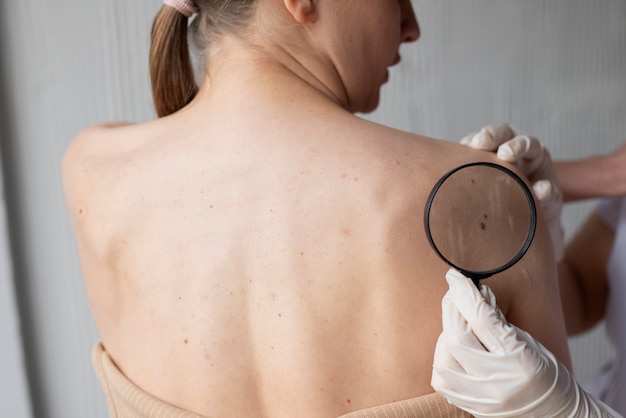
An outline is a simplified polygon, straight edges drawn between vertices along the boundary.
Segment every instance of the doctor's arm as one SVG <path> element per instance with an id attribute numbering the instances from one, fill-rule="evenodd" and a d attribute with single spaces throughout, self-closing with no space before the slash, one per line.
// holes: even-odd
<path id="1" fill-rule="evenodd" d="M 612 197 L 626 194 L 626 142 L 624 144 L 612 152 L 607 154 L 591 156 L 583 159 L 568 161 L 554 161 L 554 168 L 563 193 L 564 202 L 605 197 Z"/>

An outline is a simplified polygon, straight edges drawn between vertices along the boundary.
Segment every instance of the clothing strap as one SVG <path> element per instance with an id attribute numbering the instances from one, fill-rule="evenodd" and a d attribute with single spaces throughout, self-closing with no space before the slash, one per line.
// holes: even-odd
<path id="1" fill-rule="evenodd" d="M 94 347 L 92 353 L 92 361 L 98 377 L 105 394 L 111 418 L 206 418 L 168 403 L 149 394 L 126 377 L 109 356 L 102 343 L 97 343 Z M 436 393 L 421 396 L 384 405 L 376 406 L 348 413 L 338 418 L 472 418 L 470 415 L 448 403 L 443 397 Z"/>
<path id="2" fill-rule="evenodd" d="M 470 414 L 457 408 L 449 403 L 440 395 L 436 393 L 433 393 L 409 399 L 356 411 L 341 416 L 338 418 L 437 418 L 473 418 Z"/>
<path id="3" fill-rule="evenodd" d="M 99 343 L 94 346 L 92 353 L 92 361 L 98 377 L 104 391 L 111 418 L 207 418 L 179 408 L 153 396 L 137 386 L 124 375 L 108 355 L 103 345 Z"/>
<path id="4" fill-rule="evenodd" d="M 200 12 L 197 6 L 193 0 L 163 0 L 164 4 L 174 8 L 180 13 L 187 17 L 189 17 L 194 14 Z"/>

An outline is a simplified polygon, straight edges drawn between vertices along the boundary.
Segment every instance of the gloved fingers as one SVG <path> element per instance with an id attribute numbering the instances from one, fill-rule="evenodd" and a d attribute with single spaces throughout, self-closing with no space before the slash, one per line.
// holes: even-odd
<path id="1" fill-rule="evenodd" d="M 532 180 L 534 180 L 533 176 L 539 179 L 544 178 L 553 178 L 552 160 L 549 152 L 537 138 L 525 135 L 519 135 L 499 147 L 497 153 L 497 157 L 501 160 L 516 164 L 521 171 Z"/>
<path id="2" fill-rule="evenodd" d="M 433 367 L 434 370 L 449 370 L 461 375 L 466 373 L 465 369 L 462 366 L 451 354 L 448 349 L 449 341 L 448 336 L 443 333 L 439 337 L 435 349 Z"/>
<path id="3" fill-rule="evenodd" d="M 438 340 L 439 347 L 436 352 L 437 358 L 436 363 L 442 365 L 446 369 L 457 373 L 470 375 L 477 379 L 482 378 L 487 380 L 491 377 L 505 374 L 508 368 L 515 365 L 515 362 L 510 363 L 511 359 L 516 359 L 523 355 L 525 346 L 524 342 L 516 333 L 517 329 L 509 325 L 505 325 L 499 320 L 492 325 L 481 324 L 480 329 L 485 327 L 486 331 L 476 331 L 469 326 L 450 298 L 449 309 L 444 315 L 449 317 L 444 325 L 444 329 Z M 493 342 L 483 336 L 491 337 L 494 330 L 501 334 L 501 339 L 493 338 Z M 490 348 L 487 344 L 491 344 Z"/>
<path id="4" fill-rule="evenodd" d="M 533 192 L 534 192 L 538 200 L 543 204 L 543 202 L 549 203 L 549 202 L 553 201 L 554 190 L 553 186 L 549 180 L 539 180 L 532 185 Z"/>
<path id="5" fill-rule="evenodd" d="M 443 312 L 444 326 L 444 332 L 448 330 L 446 326 L 446 319 L 451 319 L 449 328 L 450 332 L 458 332 L 460 337 L 463 333 L 471 332 L 486 349 L 492 352 L 506 352 L 502 339 L 506 334 L 506 327 L 507 323 L 502 321 L 500 312 L 489 304 L 469 279 L 454 269 L 450 269 L 445 276 L 450 288 L 444 299 L 449 298 L 449 308 Z M 495 306 L 495 297 L 487 287 L 486 291 L 491 301 Z M 477 348 L 476 344 L 470 344 L 466 338 L 458 340 L 470 347 Z"/>
<path id="6" fill-rule="evenodd" d="M 445 275 L 450 287 L 442 302 L 442 317 L 444 329 L 437 342 L 431 380 L 431 386 L 451 403 L 477 417 L 548 416 L 590 416 L 589 399 L 584 396 L 569 373 L 544 346 L 526 332 L 508 323 L 497 306 L 494 294 L 485 284 L 479 290 L 460 273 L 452 269 Z M 504 352 L 489 351 L 484 348 L 485 340 L 483 333 L 489 337 L 494 337 L 503 344 Z"/>
<path id="7" fill-rule="evenodd" d="M 486 285 L 481 283 L 479 291 L 487 303 L 493 307 L 497 307 L 496 300 L 496 298 L 491 289 Z"/>
<path id="8" fill-rule="evenodd" d="M 455 345 L 456 341 L 450 340 L 447 336 L 442 333 L 439 338 L 436 346 L 433 364 L 433 373 L 431 377 L 431 386 L 439 392 L 440 390 L 447 391 L 460 391 L 466 393 L 468 389 L 467 382 L 475 382 L 483 379 L 482 374 L 475 375 L 465 369 L 448 349 L 451 345 Z M 485 390 L 483 386 L 472 388 L 473 392 Z"/>
<path id="9" fill-rule="evenodd" d="M 442 301 L 442 313 L 443 331 L 438 340 L 435 352 L 435 366 L 457 373 L 470 375 L 476 378 L 493 373 L 490 367 L 484 366 L 491 362 L 497 353 L 503 353 L 505 349 L 498 349 L 499 343 L 496 338 L 491 341 L 489 332 L 481 332 L 480 335 L 488 335 L 481 340 L 475 333 L 459 310 L 451 294 L 446 294 Z M 461 275 L 462 280 L 469 280 Z M 482 300 L 482 295 L 477 297 Z M 492 346 L 487 349 L 486 345 Z M 471 288 L 475 289 L 472 283 Z"/>
<path id="10" fill-rule="evenodd" d="M 470 280 L 454 269 L 450 269 L 445 275 L 450 287 L 442 301 L 442 313 L 443 331 L 436 344 L 431 381 L 432 387 L 450 402 L 476 416 L 513 416 L 540 403 L 551 390 L 558 374 L 555 370 L 553 356 L 527 333 L 509 324 L 497 307 L 495 295 L 488 286 L 482 285 L 479 292 Z"/>
<path id="11" fill-rule="evenodd" d="M 468 402 L 467 397 L 471 399 L 476 399 L 475 395 L 470 391 L 474 388 L 481 385 L 472 384 L 474 379 L 468 379 L 468 375 L 462 374 L 452 373 L 445 369 L 441 370 L 434 369 L 431 378 L 431 385 L 435 391 L 445 398 L 451 403 L 462 408 L 472 404 Z"/>
<path id="12" fill-rule="evenodd" d="M 467 406 L 469 399 L 475 403 L 478 396 L 473 392 L 477 390 L 483 392 L 481 383 L 476 384 L 476 380 L 467 375 L 452 373 L 445 369 L 443 370 L 433 370 L 431 378 L 431 385 L 436 392 L 443 396 L 449 401 L 455 405 L 461 407 Z"/>
<path id="13" fill-rule="evenodd" d="M 563 228 L 561 222 L 561 214 L 563 202 L 563 196 L 557 184 L 549 180 L 542 180 L 535 182 L 532 186 L 533 190 L 539 201 L 541 209 L 547 221 L 553 248 L 556 260 L 560 261 L 564 254 L 565 241 Z"/>
<path id="14" fill-rule="evenodd" d="M 438 377 L 447 382 L 447 389 L 472 397 L 484 404 L 484 400 L 495 397 L 501 400 L 506 400 L 509 406 L 521 406 L 530 399 L 537 399 L 549 391 L 554 382 L 555 376 L 554 362 L 538 349 L 530 336 L 528 342 L 524 339 L 517 342 L 515 349 L 510 353 L 501 355 L 485 351 L 467 350 L 449 341 L 448 346 L 449 355 L 461 365 L 464 371 L 458 369 L 443 367 L 437 369 Z"/>
<path id="15" fill-rule="evenodd" d="M 532 137 L 525 135 L 518 135 L 505 142 L 498 148 L 497 155 L 501 160 L 513 163 L 522 159 L 533 160 L 540 156 L 543 152 L 544 148 L 540 141 L 534 137 Z"/>
<path id="16" fill-rule="evenodd" d="M 477 149 L 491 151 L 497 150 L 500 145 L 515 137 L 515 133 L 511 127 L 507 124 L 499 124 L 495 125 L 489 125 L 484 127 L 479 131 L 471 134 L 461 139 L 460 143 L 471 147 Z"/>
<path id="17" fill-rule="evenodd" d="M 478 133 L 478 131 L 475 131 L 463 137 L 459 142 L 463 145 L 471 146 L 472 140 Z"/>
<path id="18" fill-rule="evenodd" d="M 507 322 L 506 318 L 500 309 L 497 305 L 495 296 L 491 289 L 486 285 L 482 283 L 480 290 L 481 294 L 489 305 L 493 307 L 499 319 L 504 322 Z"/>
<path id="19" fill-rule="evenodd" d="M 516 328 L 512 328 L 516 337 L 515 347 L 508 353 L 504 354 L 493 353 L 483 350 L 478 350 L 460 345 L 452 338 L 445 336 L 440 337 L 439 348 L 433 367 L 433 375 L 431 379 L 431 385 L 438 391 L 443 390 L 473 397 L 474 401 L 496 397 L 501 400 L 508 399 L 508 403 L 523 403 L 529 399 L 523 397 L 518 399 L 517 394 L 521 389 L 524 394 L 532 394 L 532 399 L 540 398 L 542 394 L 546 393 L 554 383 L 555 369 L 554 357 L 528 334 Z"/>
<path id="20" fill-rule="evenodd" d="M 500 394 L 497 389 L 498 383 L 491 380 L 469 375 L 446 369 L 433 369 L 431 380 L 431 385 L 435 391 L 441 395 L 453 404 L 469 412 L 473 412 L 477 409 L 483 411 L 492 410 L 502 404 L 500 399 L 495 398 Z"/>
<path id="21" fill-rule="evenodd" d="M 513 326 L 517 334 L 517 338 L 521 341 L 523 341 L 526 347 L 526 357 L 531 356 L 538 359 L 542 358 L 544 363 L 548 362 L 552 364 L 556 364 L 557 360 L 553 353 L 546 348 L 537 340 L 529 333 L 517 327 Z M 534 361 L 539 368 L 542 361 Z"/>
<path id="22" fill-rule="evenodd" d="M 469 374 L 448 350 L 449 344 L 456 342 L 449 340 L 445 333 L 441 333 L 436 345 L 433 364 L 433 369 L 431 377 L 431 385 L 435 391 L 439 393 L 450 401 L 457 405 L 459 396 L 476 396 L 473 392 L 467 390 L 483 392 L 485 385 L 483 384 L 475 385 L 478 378 Z"/>
<path id="23" fill-rule="evenodd" d="M 483 343 L 475 336 L 466 320 L 461 313 L 450 295 L 446 294 L 442 301 L 442 319 L 443 331 L 442 335 L 452 342 L 463 347 L 478 350 L 485 350 Z"/>
<path id="24" fill-rule="evenodd" d="M 562 194 L 558 185 L 549 180 L 540 180 L 532 184 L 532 189 L 540 203 L 540 206 L 547 219 L 550 220 L 556 217 L 560 217 L 563 200 Z"/>

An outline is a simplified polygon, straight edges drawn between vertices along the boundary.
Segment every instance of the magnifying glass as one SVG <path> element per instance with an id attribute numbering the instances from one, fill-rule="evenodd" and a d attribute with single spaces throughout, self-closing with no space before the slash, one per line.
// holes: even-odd
<path id="1" fill-rule="evenodd" d="M 527 251 L 534 237 L 537 219 L 536 208 L 532 194 L 522 179 L 505 167 L 487 162 L 477 162 L 460 166 L 449 171 L 436 183 L 427 200 L 424 217 L 425 229 L 430 244 L 437 254 L 449 265 L 468 277 L 479 287 L 479 281 L 509 268 L 518 262 Z"/>

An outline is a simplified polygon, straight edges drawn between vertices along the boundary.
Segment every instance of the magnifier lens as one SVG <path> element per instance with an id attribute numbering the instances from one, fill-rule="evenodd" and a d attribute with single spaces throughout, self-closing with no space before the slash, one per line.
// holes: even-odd
<path id="1" fill-rule="evenodd" d="M 425 224 L 430 243 L 439 255 L 449 264 L 477 281 L 508 268 L 520 259 L 527 250 L 534 235 L 536 223 L 536 211 L 532 195 L 521 179 L 508 169 L 491 163 L 474 163 L 459 167 L 446 174 L 437 184 L 431 193 L 425 213 Z"/>

